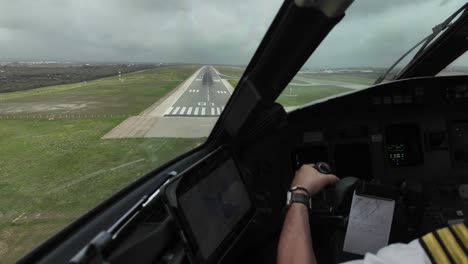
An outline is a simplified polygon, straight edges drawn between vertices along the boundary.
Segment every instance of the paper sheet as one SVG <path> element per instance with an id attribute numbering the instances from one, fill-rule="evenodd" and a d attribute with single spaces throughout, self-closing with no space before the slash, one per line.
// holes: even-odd
<path id="1" fill-rule="evenodd" d="M 395 200 L 386 200 L 353 194 L 351 209 L 344 244 L 343 251 L 363 255 L 367 252 L 375 253 L 381 248 L 388 244 L 395 204 Z"/>

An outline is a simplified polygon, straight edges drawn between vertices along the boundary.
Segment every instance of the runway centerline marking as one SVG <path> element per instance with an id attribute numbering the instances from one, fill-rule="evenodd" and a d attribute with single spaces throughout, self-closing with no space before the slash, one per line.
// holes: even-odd
<path id="1" fill-rule="evenodd" d="M 224 109 L 226 101 L 230 94 L 229 90 L 225 83 L 225 81 L 218 76 L 219 72 L 213 67 L 205 67 L 199 72 L 197 77 L 193 77 L 192 82 L 197 81 L 203 81 L 203 83 L 196 83 L 189 87 L 185 88 L 185 97 L 176 101 L 164 111 L 164 116 L 217 116 L 221 115 Z M 214 83 L 208 84 L 205 83 L 205 77 L 210 77 L 211 74 L 211 80 Z M 197 95 L 193 94 L 197 92 Z M 203 101 L 197 101 L 199 100 L 205 100 Z"/>

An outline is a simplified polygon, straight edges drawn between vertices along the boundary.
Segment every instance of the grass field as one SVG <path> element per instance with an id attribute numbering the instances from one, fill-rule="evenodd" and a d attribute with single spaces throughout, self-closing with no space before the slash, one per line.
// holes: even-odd
<path id="1" fill-rule="evenodd" d="M 380 73 L 373 72 L 371 73 L 301 73 L 300 76 L 315 79 L 324 80 L 337 81 L 356 84 L 371 85 L 373 84 L 375 80 L 379 77 Z"/>
<path id="2" fill-rule="evenodd" d="M 288 86 L 279 97 L 277 101 L 285 107 L 298 106 L 318 100 L 327 97 L 338 94 L 352 91 L 353 90 L 337 85 L 313 85 L 309 86 L 289 85 Z M 299 73 L 298 76 L 313 80 L 320 80 L 365 85 L 372 85 L 375 79 L 379 75 L 376 73 Z M 240 77 L 243 72 L 241 69 L 229 67 L 220 67 L 222 68 L 217 68 L 221 73 L 226 75 Z M 291 83 L 303 85 L 308 83 L 299 79 L 294 79 Z M 228 80 L 233 87 L 236 87 L 239 81 L 237 80 Z"/>
<path id="3" fill-rule="evenodd" d="M 240 67 L 232 66 L 216 66 L 215 68 L 222 74 L 228 76 L 239 78 L 241 77 L 244 71 L 244 68 Z"/>
<path id="4" fill-rule="evenodd" d="M 293 106 L 299 106 L 308 103 L 330 96 L 346 92 L 352 91 L 351 89 L 335 86 L 323 85 L 310 87 L 306 86 L 291 86 L 293 85 L 287 87 L 276 101 L 282 105 L 286 107 Z"/>
<path id="5" fill-rule="evenodd" d="M 43 63 L 13 62 L 11 63 L 0 63 L 0 93 L 9 92 L 14 92 L 22 90 L 26 90 L 48 86 L 65 84 L 82 82 L 115 75 L 139 71 L 145 69 L 155 68 L 160 66 L 152 64 L 97 64 L 59 63 Z"/>
<path id="6" fill-rule="evenodd" d="M 333 95 L 351 91 L 353 90 L 337 86 L 322 85 L 320 86 L 299 86 L 289 85 L 283 92 L 280 96 L 276 101 L 285 107 L 298 106 Z M 238 84 L 238 80 L 228 80 L 234 88 Z M 299 82 L 298 80 L 294 82 Z"/>
<path id="7" fill-rule="evenodd" d="M 161 138 L 104 140 L 100 138 L 125 119 L 127 115 L 137 114 L 173 89 L 192 74 L 199 66 L 183 66 L 185 67 L 164 68 L 122 75 L 123 83 L 116 76 L 79 84 L 64 85 L 0 95 L 0 115 L 7 116 L 38 114 L 37 105 L 54 105 L 65 104 L 64 109 L 42 108 L 39 112 L 45 115 L 86 113 L 95 115 L 117 113 L 123 117 L 58 119 L 0 120 L 0 193 L 0 263 L 12 263 L 59 230 L 131 182 L 171 159 L 202 143 L 204 139 L 169 139 Z M 75 101 L 96 103 L 77 109 L 67 106 Z M 16 109 L 22 112 L 12 112 Z"/>
<path id="8" fill-rule="evenodd" d="M 0 115 L 23 115 L 32 113 L 37 114 L 45 113 L 52 114 L 64 113 L 71 114 L 97 114 L 132 115 L 137 114 L 166 94 L 176 86 L 189 77 L 200 66 L 184 66 L 182 67 L 169 67 L 149 70 L 123 75 L 121 79 L 117 76 L 100 79 L 84 83 L 70 84 L 36 89 L 20 92 L 0 94 Z"/>

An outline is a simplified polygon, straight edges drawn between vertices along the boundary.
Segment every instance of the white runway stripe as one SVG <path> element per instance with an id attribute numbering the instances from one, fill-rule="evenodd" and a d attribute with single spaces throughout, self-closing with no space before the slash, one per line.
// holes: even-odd
<path id="1" fill-rule="evenodd" d="M 202 107 L 201 114 L 201 115 L 205 115 L 205 107 Z"/>
<path id="2" fill-rule="evenodd" d="M 192 107 L 189 107 L 187 111 L 187 115 L 190 115 L 192 112 Z"/>
<path id="3" fill-rule="evenodd" d="M 164 115 L 168 115 L 173 109 L 173 107 L 169 107 L 164 114 Z"/>
<path id="4" fill-rule="evenodd" d="M 182 107 L 182 108 L 179 114 L 181 114 L 181 115 L 185 113 L 186 107 Z"/>
<path id="5" fill-rule="evenodd" d="M 217 114 L 218 115 L 222 114 L 221 113 L 221 111 L 219 107 L 216 108 Z"/>
<path id="6" fill-rule="evenodd" d="M 176 107 L 174 111 L 170 114 L 175 115 L 176 115 L 180 108 L 181 107 Z"/>
<path id="7" fill-rule="evenodd" d="M 222 112 L 224 110 L 224 106 L 222 106 L 221 109 Z"/>
<path id="8" fill-rule="evenodd" d="M 211 115 L 215 115 L 215 109 L 213 108 L 211 108 Z"/>
<path id="9" fill-rule="evenodd" d="M 194 113 L 194 115 L 198 115 L 199 109 L 199 107 L 196 107 Z"/>

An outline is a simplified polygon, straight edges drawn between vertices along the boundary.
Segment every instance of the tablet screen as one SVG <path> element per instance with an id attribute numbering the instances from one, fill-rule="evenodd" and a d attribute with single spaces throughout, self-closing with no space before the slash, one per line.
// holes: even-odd
<path id="1" fill-rule="evenodd" d="M 229 159 L 211 172 L 194 186 L 183 194 L 179 199 L 180 206 L 191 229 L 199 248 L 201 256 L 206 259 L 212 254 L 235 227 L 238 222 L 243 218 L 252 206 L 248 193 L 233 159 Z"/>

